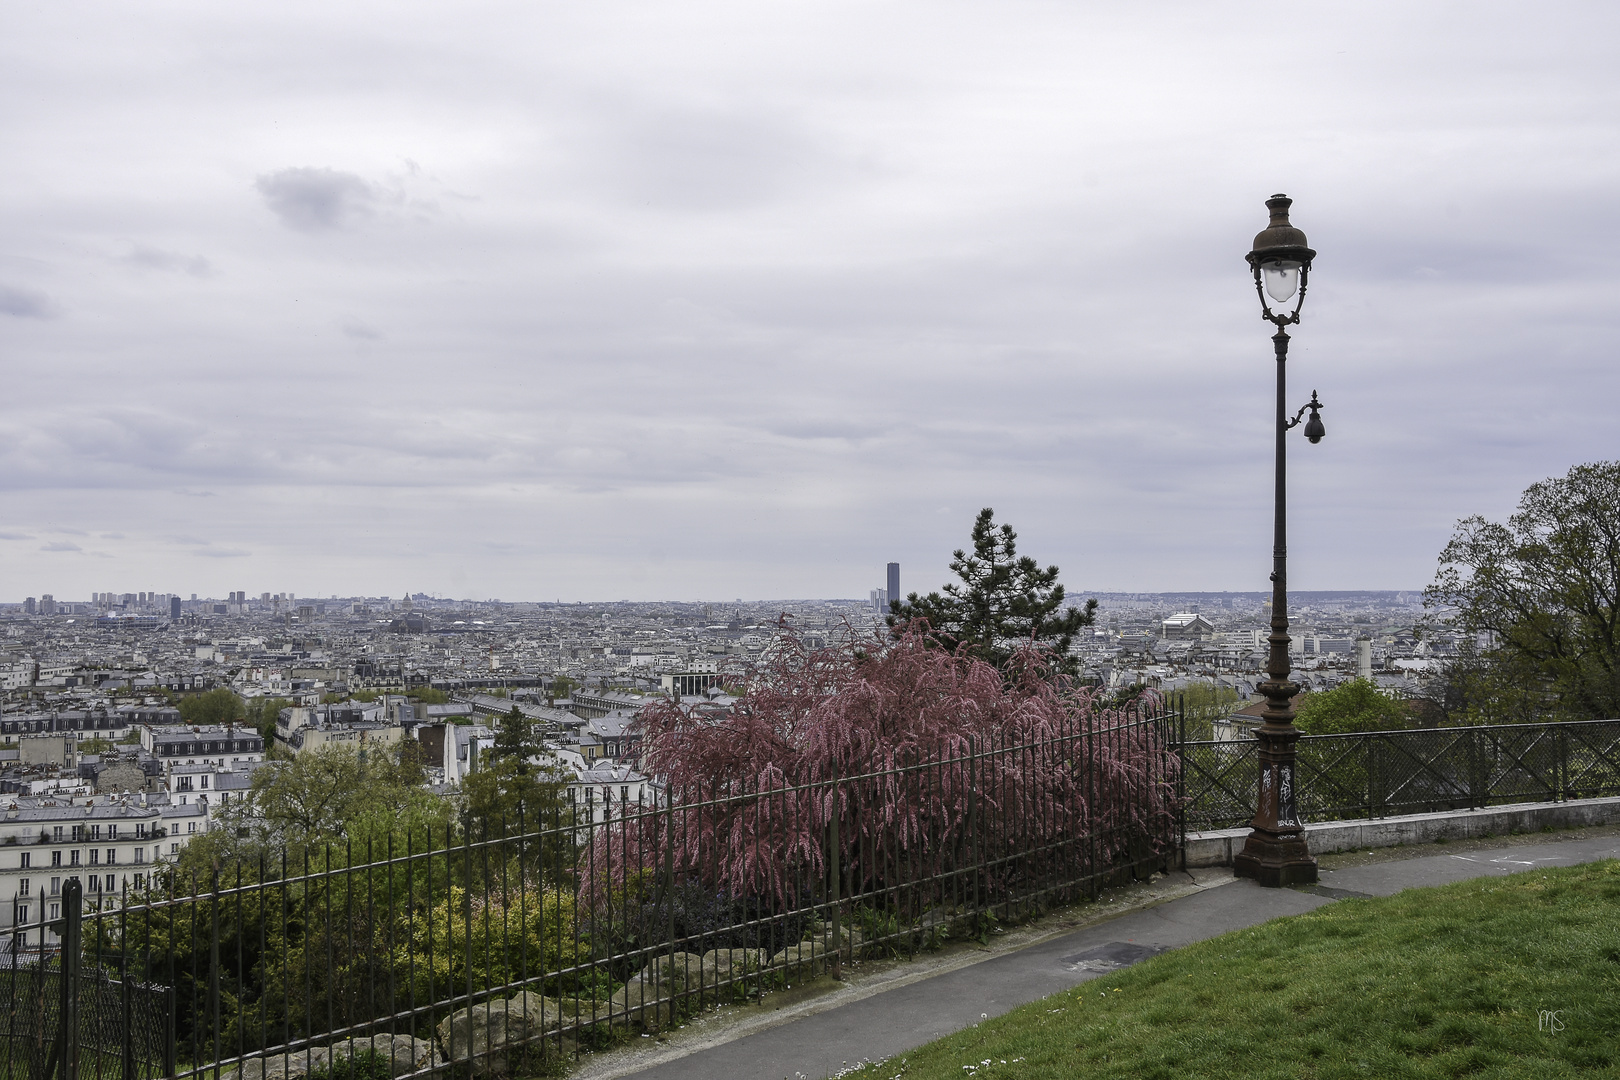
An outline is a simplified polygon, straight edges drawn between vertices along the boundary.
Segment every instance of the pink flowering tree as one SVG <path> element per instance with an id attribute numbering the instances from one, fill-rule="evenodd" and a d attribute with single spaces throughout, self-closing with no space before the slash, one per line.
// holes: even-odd
<path id="1" fill-rule="evenodd" d="M 673 810 L 628 817 L 594 835 L 592 858 L 596 888 L 664 868 L 726 896 L 759 898 L 778 911 L 828 893 L 836 859 L 839 892 L 911 910 L 950 900 L 984 904 L 1162 850 L 1173 841 L 1175 758 L 1159 727 L 1140 718 L 1141 703 L 1127 711 L 1102 708 L 1097 693 L 1053 675 L 1042 653 L 1026 646 L 1001 670 L 964 652 L 946 651 L 915 623 L 888 640 L 812 650 L 784 629 L 762 663 L 746 676 L 744 695 L 722 715 L 667 700 L 644 708 L 644 770 L 666 782 Z"/>

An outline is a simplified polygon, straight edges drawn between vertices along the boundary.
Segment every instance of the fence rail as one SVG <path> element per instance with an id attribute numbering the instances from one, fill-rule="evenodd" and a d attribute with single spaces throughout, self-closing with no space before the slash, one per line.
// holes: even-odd
<path id="1" fill-rule="evenodd" d="M 878 762 L 860 775 L 768 779 L 673 793 L 666 804 L 583 825 L 558 808 L 547 819 L 479 833 L 471 824 L 393 836 L 384 845 L 328 847 L 215 870 L 207 881 L 171 878 L 144 894 L 97 898 L 84 912 L 78 882 L 70 879 L 60 920 L 14 924 L 9 967 L 0 968 L 2 1080 L 147 1080 L 159 1077 L 280 1080 L 328 1070 L 340 1059 L 374 1049 L 394 1076 L 468 1077 L 520 1071 L 543 1057 L 595 1046 L 615 1028 L 656 1028 L 714 1004 L 745 1000 L 858 959 L 910 954 L 948 936 L 985 936 L 1011 921 L 1173 864 L 1182 834 L 1177 716 L 1120 710 L 1020 741 L 965 742 L 955 753 Z"/>
<path id="2" fill-rule="evenodd" d="M 1620 795 L 1620 720 L 1426 729 L 1301 737 L 1297 742 L 1296 791 L 1304 821 L 1376 818 L 1431 811 L 1480 808 L 1491 805 Z M 1186 742 L 1180 746 L 1185 782 L 1187 828 L 1194 831 L 1246 826 L 1253 818 L 1257 772 L 1256 741 L 1252 740 Z"/>

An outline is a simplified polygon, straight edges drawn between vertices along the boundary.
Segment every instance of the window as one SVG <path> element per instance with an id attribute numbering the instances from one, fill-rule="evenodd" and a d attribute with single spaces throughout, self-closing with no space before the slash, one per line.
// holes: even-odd
<path id="1" fill-rule="evenodd" d="M 92 865 L 98 864 L 100 853 L 99 849 L 89 849 L 89 863 Z"/>
<path id="2" fill-rule="evenodd" d="M 93 824 L 90 826 L 91 838 L 93 840 L 99 840 L 101 837 L 101 826 L 98 824 Z"/>
<path id="3" fill-rule="evenodd" d="M 18 907 L 18 918 L 17 920 L 19 924 L 28 922 L 29 914 L 30 908 L 26 905 Z"/>
<path id="4" fill-rule="evenodd" d="M 133 878 L 134 886 L 135 888 L 139 889 L 144 887 L 144 875 L 140 874 L 135 874 Z M 141 861 L 138 858 L 137 861 Z"/>
<path id="5" fill-rule="evenodd" d="M 61 877 L 52 877 L 50 889 L 52 895 L 56 895 L 60 893 Z"/>
<path id="6" fill-rule="evenodd" d="M 72 842 L 80 842 L 83 838 L 84 830 L 84 826 L 75 824 L 72 828 Z"/>
<path id="7" fill-rule="evenodd" d="M 75 849 L 70 854 L 70 865 L 75 866 L 80 865 L 81 853 L 79 850 Z"/>
<path id="8" fill-rule="evenodd" d="M 91 891 L 99 891 L 101 878 L 97 875 L 91 875 L 88 880 L 88 886 Z"/>
<path id="9" fill-rule="evenodd" d="M 30 892 L 30 879 L 26 878 L 21 878 L 19 884 L 19 893 L 22 895 L 28 895 Z"/>
<path id="10" fill-rule="evenodd" d="M 50 917 L 53 921 L 60 918 L 60 905 L 56 903 L 52 903 L 50 906 Z"/>
<path id="11" fill-rule="evenodd" d="M 105 878 L 105 891 L 115 891 L 115 876 L 109 873 Z"/>
<path id="12" fill-rule="evenodd" d="M 60 842 L 63 838 L 63 826 L 59 825 L 55 825 L 52 834 L 54 842 Z"/>
<path id="13" fill-rule="evenodd" d="M 108 825 L 108 840 L 116 840 L 118 836 L 118 825 L 116 823 Z"/>
<path id="14" fill-rule="evenodd" d="M 21 854 L 20 861 L 20 868 L 25 869 L 29 869 L 31 866 L 31 853 L 25 852 Z"/>
<path id="15" fill-rule="evenodd" d="M 209 788 L 209 778 L 206 774 L 200 777 L 199 782 L 200 788 L 205 789 Z"/>
<path id="16" fill-rule="evenodd" d="M 145 862 L 145 851 L 144 847 L 138 847 L 134 849 L 134 861 L 138 864 Z"/>
<path id="17" fill-rule="evenodd" d="M 137 823 L 135 827 L 136 831 L 135 834 L 138 839 L 146 837 L 146 825 L 143 823 Z"/>
<path id="18" fill-rule="evenodd" d="M 62 854 L 60 850 L 50 852 L 52 859 L 51 864 L 54 868 L 61 865 L 61 856 Z"/>
<path id="19" fill-rule="evenodd" d="M 114 865 L 116 862 L 117 849 L 113 848 L 108 848 L 106 851 L 106 855 L 105 862 L 109 865 Z"/>
<path id="20" fill-rule="evenodd" d="M 175 842 L 171 844 L 171 854 L 177 854 L 179 845 Z"/>

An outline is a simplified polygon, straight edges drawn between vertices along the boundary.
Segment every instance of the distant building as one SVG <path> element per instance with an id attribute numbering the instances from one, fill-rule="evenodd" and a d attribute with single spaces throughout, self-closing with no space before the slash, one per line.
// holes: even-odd
<path id="1" fill-rule="evenodd" d="M 1161 624 L 1161 636 L 1168 640 L 1200 640 L 1213 636 L 1214 626 L 1197 612 L 1177 614 L 1163 620 Z"/>
<path id="2" fill-rule="evenodd" d="M 900 588 L 900 563 L 891 561 L 887 566 L 887 586 L 886 590 L 887 598 L 890 603 L 898 601 L 903 598 Z M 885 604 L 885 614 L 889 608 Z"/>

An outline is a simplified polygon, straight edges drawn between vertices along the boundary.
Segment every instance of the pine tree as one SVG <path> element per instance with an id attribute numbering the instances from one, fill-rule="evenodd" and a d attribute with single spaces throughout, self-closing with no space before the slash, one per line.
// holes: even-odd
<path id="1" fill-rule="evenodd" d="M 1010 525 L 995 526 L 992 507 L 980 511 L 972 530 L 973 554 L 957 549 L 949 568 L 962 580 L 922 597 L 914 591 L 903 601 L 892 597 L 888 625 L 897 631 L 918 620 L 925 620 L 932 635 L 949 650 L 964 647 L 972 655 L 1002 668 L 1020 644 L 1031 640 L 1049 651 L 1057 668 L 1071 674 L 1074 666 L 1066 653 L 1077 631 L 1094 623 L 1097 601 L 1089 598 L 1084 607 L 1065 607 L 1065 589 L 1058 581 L 1059 569 L 1056 565 L 1041 569 L 1032 557 L 1016 555 L 1016 534 Z"/>
<path id="2" fill-rule="evenodd" d="M 530 759 L 541 752 L 543 748 L 529 717 L 515 705 L 498 722 L 495 741 L 491 751 L 493 756 L 514 758 L 516 775 L 525 776 L 530 770 Z"/>

